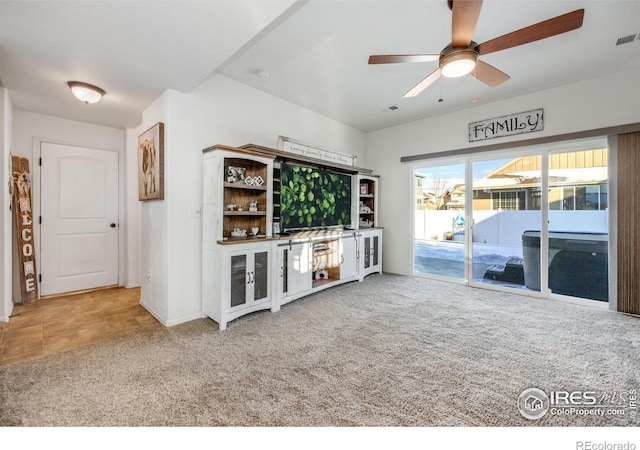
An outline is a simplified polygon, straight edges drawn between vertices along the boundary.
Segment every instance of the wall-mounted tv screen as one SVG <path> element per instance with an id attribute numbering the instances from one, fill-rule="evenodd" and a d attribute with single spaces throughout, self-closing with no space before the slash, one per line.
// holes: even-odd
<path id="1" fill-rule="evenodd" d="M 313 228 L 340 227 L 351 225 L 351 175 L 320 168 L 316 168 L 292 163 L 281 163 L 281 227 L 283 231 L 289 230 Z"/>

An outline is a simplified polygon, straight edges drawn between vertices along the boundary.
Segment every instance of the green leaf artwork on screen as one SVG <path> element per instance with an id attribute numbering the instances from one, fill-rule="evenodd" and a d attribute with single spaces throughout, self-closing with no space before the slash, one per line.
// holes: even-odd
<path id="1" fill-rule="evenodd" d="M 283 164 L 281 172 L 281 222 L 283 229 L 340 226 L 350 225 L 351 217 L 351 176 L 326 170 L 291 164 Z"/>

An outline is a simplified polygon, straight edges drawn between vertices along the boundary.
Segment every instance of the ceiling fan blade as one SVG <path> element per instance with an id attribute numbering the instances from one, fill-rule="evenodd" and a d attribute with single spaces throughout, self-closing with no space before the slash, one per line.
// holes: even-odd
<path id="1" fill-rule="evenodd" d="M 378 64 L 401 63 L 407 63 L 426 62 L 437 61 L 439 58 L 439 54 L 406 54 L 404 55 L 372 55 L 369 57 L 368 64 Z"/>
<path id="2" fill-rule="evenodd" d="M 471 73 L 474 77 L 485 84 L 490 87 L 495 87 L 510 79 L 510 76 L 501 71 L 493 66 L 478 60 L 474 69 Z"/>
<path id="3" fill-rule="evenodd" d="M 440 77 L 442 71 L 438 68 L 421 81 L 403 96 L 405 98 L 414 97 L 419 94 Z"/>
<path id="4" fill-rule="evenodd" d="M 518 46 L 557 35 L 580 28 L 582 26 L 584 14 L 584 9 L 581 9 L 529 26 L 490 40 L 478 45 L 477 49 L 480 55 L 485 55 L 494 52 Z"/>
<path id="5" fill-rule="evenodd" d="M 452 9 L 452 47 L 466 47 L 470 45 L 475 31 L 482 4 L 482 0 L 453 0 Z"/>

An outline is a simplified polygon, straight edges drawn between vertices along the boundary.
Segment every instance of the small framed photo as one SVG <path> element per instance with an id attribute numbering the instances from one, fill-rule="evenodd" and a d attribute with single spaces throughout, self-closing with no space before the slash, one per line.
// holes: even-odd
<path id="1" fill-rule="evenodd" d="M 228 166 L 226 172 L 226 178 L 228 183 L 245 183 L 246 168 L 230 166 Z"/>
<path id="2" fill-rule="evenodd" d="M 273 230 L 273 234 L 275 235 L 279 235 L 281 230 L 280 229 L 280 223 L 278 222 L 273 222 L 272 226 Z"/>
<path id="3" fill-rule="evenodd" d="M 363 195 L 368 195 L 368 188 L 367 184 L 363 183 L 361 184 L 360 185 L 360 194 Z"/>

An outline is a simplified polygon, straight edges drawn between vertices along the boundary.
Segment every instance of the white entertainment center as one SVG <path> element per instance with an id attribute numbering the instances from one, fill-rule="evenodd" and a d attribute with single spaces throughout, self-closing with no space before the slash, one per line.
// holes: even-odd
<path id="1" fill-rule="evenodd" d="M 254 145 L 235 147 L 217 145 L 203 150 L 204 156 L 203 229 L 203 313 L 218 323 L 222 331 L 231 320 L 256 311 L 269 309 L 275 313 L 283 305 L 301 297 L 343 283 L 363 280 L 369 274 L 382 272 L 382 229 L 377 226 L 377 206 L 379 178 L 367 170 L 349 166 L 342 166 Z M 280 190 L 279 167 L 283 160 L 349 174 L 351 181 L 350 222 L 344 226 L 324 228 L 312 227 L 280 233 Z"/>

